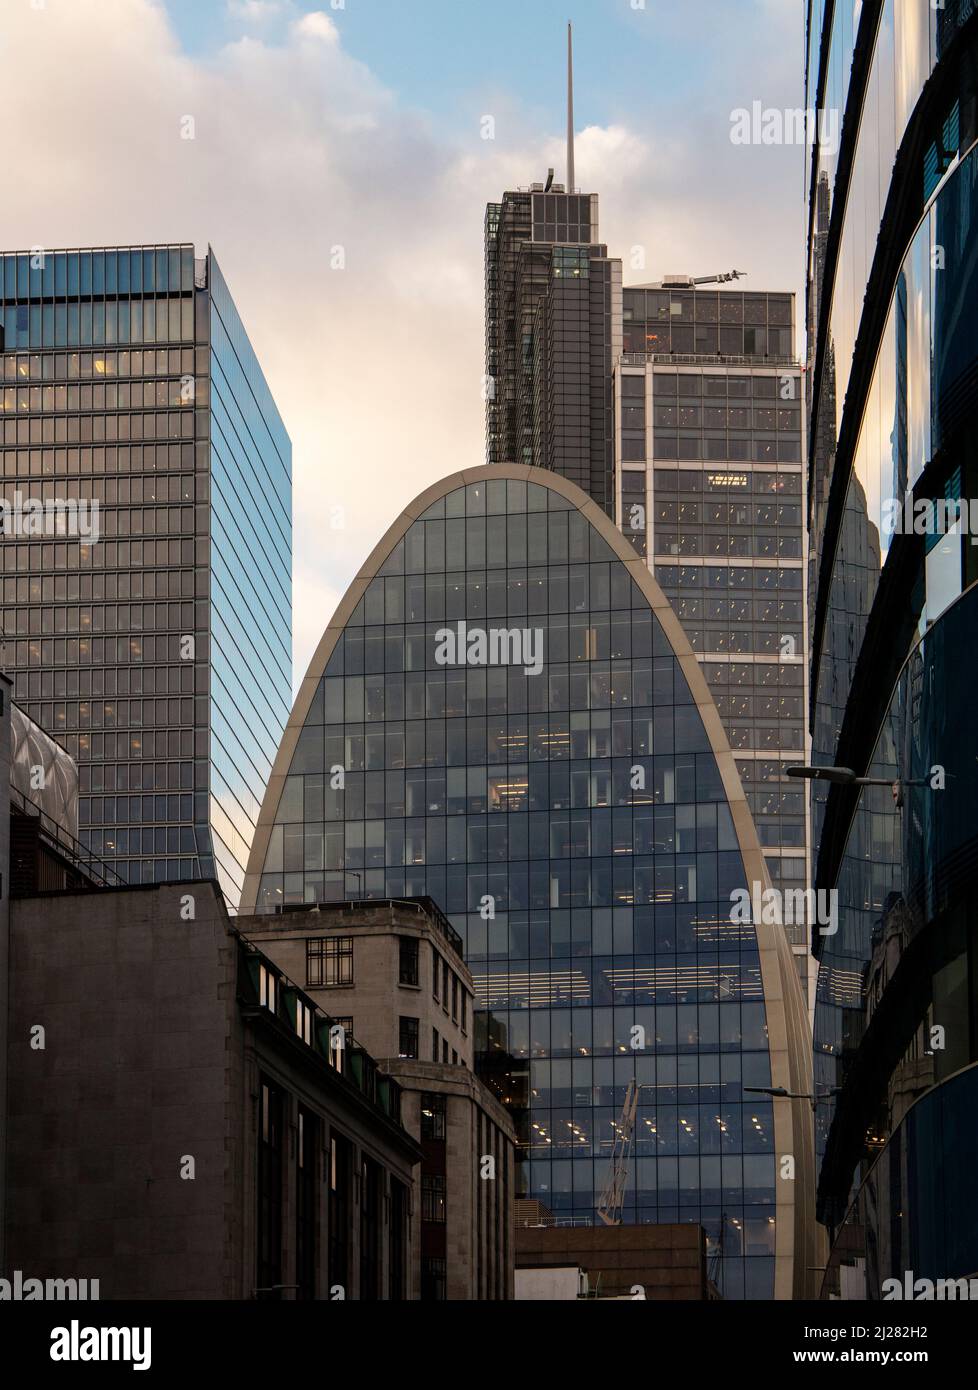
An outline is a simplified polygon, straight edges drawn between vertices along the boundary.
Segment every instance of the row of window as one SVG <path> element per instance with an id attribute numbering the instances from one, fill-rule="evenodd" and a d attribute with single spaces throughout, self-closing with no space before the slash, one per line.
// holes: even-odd
<path id="1" fill-rule="evenodd" d="M 149 795 L 125 797 L 105 796 L 81 796 L 79 800 L 79 819 L 82 824 L 116 823 L 120 801 L 123 813 L 117 818 L 127 823 L 144 825 L 156 822 L 190 823 L 194 820 L 206 824 L 207 797 L 188 794 L 174 795 Z M 141 791 L 145 780 L 151 783 L 154 770 L 153 763 L 136 763 L 93 767 L 86 764 L 87 782 L 91 788 L 92 773 L 98 773 L 99 790 Z"/>
<path id="2" fill-rule="evenodd" d="M 141 345 L 190 343 L 194 341 L 194 303 L 192 297 L 107 301 L 4 305 L 0 312 L 4 349 L 18 351 L 45 348 L 113 347 L 117 345 Z"/>
<path id="3" fill-rule="evenodd" d="M 751 503 L 743 501 L 712 501 L 705 503 L 691 500 L 669 501 L 656 498 L 650 510 L 654 523 L 678 524 L 676 523 L 763 527 L 789 527 L 801 529 L 801 505 L 781 503 Z M 625 527 L 627 530 L 634 516 L 626 503 Z"/>
<path id="4" fill-rule="evenodd" d="M 655 529 L 653 537 L 656 556 L 676 556 L 680 555 L 709 557 L 727 555 L 743 557 L 802 559 L 802 534 L 766 534 L 753 530 L 741 535 L 728 532 L 714 532 L 705 528 L 697 530 L 684 530 L 680 532 Z"/>
<path id="5" fill-rule="evenodd" d="M 752 437 L 681 435 L 657 428 L 655 432 L 652 457 L 657 461 L 663 460 L 752 463 L 776 463 L 795 464 L 801 461 L 800 443 L 797 439 Z M 648 457 L 645 434 L 639 437 L 623 437 L 621 444 L 621 462 L 642 462 Z"/>
<path id="6" fill-rule="evenodd" d="M 62 480 L 78 475 L 149 473 L 194 469 L 196 460 L 199 472 L 205 470 L 207 463 L 207 445 L 183 444 L 159 444 L 62 448 L 6 449 L 2 455 L 4 477 L 55 476 Z M 154 500 L 146 494 L 144 500 Z M 69 485 L 63 481 L 61 488 Z"/>
<path id="7" fill-rule="evenodd" d="M 802 621 L 802 600 L 725 598 L 701 598 L 682 595 L 673 599 L 673 606 L 681 622 L 699 619 L 718 621 L 773 623 L 789 622 L 796 625 Z"/>
<path id="8" fill-rule="evenodd" d="M 623 313 L 626 321 L 678 320 L 682 322 L 699 322 L 744 323 L 761 325 L 770 324 L 791 327 L 791 297 L 786 295 L 754 295 L 733 291 L 714 291 L 698 289 L 658 289 L 654 290 L 624 289 L 623 294 Z"/>
<path id="9" fill-rule="evenodd" d="M 801 473 L 761 469 L 715 470 L 656 467 L 652 471 L 653 487 L 656 494 L 676 492 L 683 494 L 715 493 L 769 495 L 801 498 Z M 621 475 L 623 492 L 644 492 L 647 470 L 624 470 Z"/>
<path id="10" fill-rule="evenodd" d="M 194 247 L 190 246 L 168 246 L 159 248 L 121 248 L 94 250 L 34 250 L 17 254 L 9 253 L 3 256 L 2 295 L 6 300 L 58 296 L 128 295 L 159 291 L 190 293 L 195 289 Z"/>
<path id="11" fill-rule="evenodd" d="M 2 357 L 3 378 L 5 382 L 66 382 L 91 379 L 99 383 L 109 378 L 186 376 L 195 374 L 195 350 L 191 348 L 162 348 L 145 350 L 19 355 L 7 354 Z M 196 365 L 198 371 L 206 365 L 206 352 L 201 352 L 201 359 Z"/>
<path id="12" fill-rule="evenodd" d="M 102 858 L 113 861 L 119 856 L 133 855 L 184 854 L 194 855 L 207 853 L 209 848 L 206 840 L 198 846 L 193 825 L 174 825 L 143 828 L 116 829 L 114 817 L 106 816 L 107 822 L 114 828 L 107 831 L 91 831 L 82 837 L 83 841 L 92 852 Z"/>
<path id="13" fill-rule="evenodd" d="M 730 564 L 714 565 L 687 565 L 675 566 L 657 562 L 655 572 L 659 584 L 667 591 L 682 589 L 730 589 L 764 591 L 776 589 L 801 592 L 803 585 L 803 574 L 800 566 L 776 568 Z"/>
<path id="14" fill-rule="evenodd" d="M 57 734 L 60 730 L 93 728 L 124 729 L 172 728 L 181 725 L 192 726 L 195 722 L 194 701 L 189 698 L 180 699 L 56 702 L 41 711 L 51 719 L 41 725 L 48 731 Z"/>
<path id="15" fill-rule="evenodd" d="M 192 440 L 195 436 L 195 416 L 192 410 L 181 411 L 55 416 L 32 415 L 25 418 L 6 419 L 2 421 L 2 443 L 7 447 L 49 444 L 106 444 L 148 441 Z"/>
<path id="16" fill-rule="evenodd" d="M 709 323 L 697 325 L 657 321 L 625 326 L 623 333 L 623 349 L 625 354 L 694 354 L 712 357 L 792 359 L 793 354 L 791 329 L 779 327 L 760 327 Z"/>
<path id="17" fill-rule="evenodd" d="M 801 688 L 804 682 L 804 667 L 801 661 L 790 663 L 779 660 L 775 662 L 702 662 L 701 668 L 711 687 L 724 687 L 728 686 L 766 688 L 778 687 L 785 688 Z"/>
<path id="18" fill-rule="evenodd" d="M 282 1298 L 285 1247 L 295 1249 L 296 1297 L 313 1300 L 324 1281 L 330 1290 L 341 1289 L 344 1296 L 375 1302 L 385 1293 L 390 1300 L 404 1299 L 407 1289 L 407 1254 L 410 1201 L 408 1188 L 391 1176 L 389 1198 L 385 1201 L 385 1174 L 381 1166 L 361 1152 L 358 1174 L 355 1145 L 330 1123 L 322 1183 L 319 1177 L 319 1152 L 325 1138 L 326 1120 L 304 1106 L 299 1107 L 295 1146 L 287 1144 L 289 1095 L 265 1077 L 261 1081 L 257 1164 L 256 1297 L 268 1301 Z M 296 1163 L 295 1241 L 284 1233 L 286 1163 Z M 353 1286 L 354 1220 L 359 1197 L 359 1286 Z M 326 1205 L 326 1251 L 321 1250 L 319 1234 L 324 1201 Z M 387 1289 L 381 1288 L 385 1223 L 387 1246 Z M 325 1282 L 319 1274 L 325 1264 Z"/>
<path id="19" fill-rule="evenodd" d="M 38 576 L 5 577 L 2 581 L 2 595 L 4 604 L 74 603 L 90 601 L 194 597 L 195 575 L 193 569 L 127 572 L 74 573 Z"/>
<path id="20" fill-rule="evenodd" d="M 186 662 L 179 666 L 165 667 L 146 666 L 46 670 L 42 672 L 18 671 L 15 676 L 15 699 L 21 703 L 56 697 L 124 696 L 189 694 L 194 692 L 195 672 Z M 46 726 L 41 707 L 32 703 L 26 708 L 42 728 Z"/>
<path id="21" fill-rule="evenodd" d="M 59 607 L 23 607 L 2 609 L 3 629 L 7 637 L 98 632 L 158 632 L 169 629 L 192 635 L 195 630 L 197 615 L 193 601 L 149 604 L 111 604 L 94 606 L 71 604 Z M 206 607 L 199 616 L 206 622 Z"/>
<path id="22" fill-rule="evenodd" d="M 182 539 L 135 541 L 106 540 L 95 544 L 88 542 L 59 542 L 5 543 L 0 546 L 0 560 L 6 574 L 94 568 L 108 570 L 150 567 L 160 565 L 192 567 L 197 563 L 206 564 L 208 543 L 202 536 L 197 541 L 191 536 Z"/>
<path id="23" fill-rule="evenodd" d="M 117 666 L 167 661 L 194 670 L 192 661 L 181 658 L 181 634 L 114 637 L 47 638 L 10 641 L 7 648 L 8 662 L 16 668 L 23 669 L 29 666 L 46 667 L 85 664 Z M 196 642 L 196 660 L 205 661 L 205 638 L 199 635 Z M 192 683 L 186 687 L 181 681 L 181 688 L 192 688 Z"/>
<path id="24" fill-rule="evenodd" d="M 715 429 L 781 431 L 799 433 L 801 426 L 800 409 L 791 407 L 757 407 L 688 404 L 681 402 L 677 404 L 655 404 L 653 408 L 653 423 L 657 426 Z M 621 422 L 624 429 L 643 429 L 646 423 L 646 411 L 644 403 L 623 405 L 621 413 Z M 21 387 L 18 396 L 26 396 L 26 391 Z"/>
<path id="25" fill-rule="evenodd" d="M 504 667 L 476 670 L 450 668 L 439 671 L 393 669 L 384 674 L 329 676 L 324 679 L 322 713 L 327 724 L 412 720 L 437 720 L 465 715 L 528 714 L 571 710 L 578 714 L 626 706 L 637 708 L 692 703 L 684 686 L 674 687 L 674 670 L 666 659 L 637 657 L 634 661 L 592 661 L 575 669 L 561 661 L 547 666 L 534 678 Z M 92 643 L 112 640 L 95 638 Z"/>
<path id="26" fill-rule="evenodd" d="M 208 378 L 189 375 L 172 379 L 128 381 L 36 386 L 8 386 L 0 389 L 0 410 L 8 414 L 27 413 L 39 415 L 142 409 L 184 408 L 207 403 Z"/>
<path id="27" fill-rule="evenodd" d="M 289 827 L 269 850 L 265 868 L 270 872 L 317 872 L 325 867 L 327 871 L 349 868 L 431 864 L 479 865 L 528 860 L 545 866 L 548 859 L 556 875 L 556 861 L 589 857 L 657 857 L 659 868 L 671 869 L 674 855 L 735 851 L 737 844 L 728 812 L 721 806 L 719 814 L 694 816 L 690 807 L 672 807 L 638 808 L 632 817 L 628 808 L 616 808 L 614 816 L 583 808 L 554 817 L 533 813 L 527 817 L 475 815 L 449 822 L 421 819 L 348 822 L 345 828 Z M 452 1020 L 467 1030 L 467 991 L 462 987 L 452 994 Z M 352 978 L 329 978 L 327 984 L 353 984 Z M 328 971 L 352 970 L 352 959 L 347 966 L 330 966 Z M 314 978 L 323 972 L 316 966 L 310 966 Z M 713 814 L 713 805 L 698 809 Z M 443 999 L 442 1008 L 447 1018 L 448 1008 Z"/>
<path id="28" fill-rule="evenodd" d="M 206 501 L 208 496 L 207 478 L 201 477 L 198 482 L 193 475 L 182 475 L 135 478 L 125 477 L 93 480 L 84 482 L 75 478 L 41 482 L 31 487 L 29 491 L 16 484 L 7 484 L 0 489 L 0 495 L 11 507 L 27 498 L 37 499 L 43 502 L 63 500 L 99 501 L 101 520 L 102 508 L 129 504 Z M 171 526 L 164 526 L 163 531 L 175 529 Z"/>
<path id="29" fill-rule="evenodd" d="M 463 1033 L 467 1033 L 469 995 L 464 985 L 432 943 L 432 997 L 436 1002 L 440 1002 L 443 1012 L 450 1015 L 453 1022 L 460 1026 Z M 437 1055 L 432 1060 L 438 1060 Z"/>

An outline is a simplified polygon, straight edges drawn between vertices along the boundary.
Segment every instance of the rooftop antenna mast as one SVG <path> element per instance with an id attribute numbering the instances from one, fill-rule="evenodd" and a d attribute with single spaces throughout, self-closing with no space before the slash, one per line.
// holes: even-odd
<path id="1" fill-rule="evenodd" d="M 573 58 L 572 25 L 568 22 L 567 79 L 567 193 L 573 193 L 575 186 L 574 148 L 573 72 Z"/>

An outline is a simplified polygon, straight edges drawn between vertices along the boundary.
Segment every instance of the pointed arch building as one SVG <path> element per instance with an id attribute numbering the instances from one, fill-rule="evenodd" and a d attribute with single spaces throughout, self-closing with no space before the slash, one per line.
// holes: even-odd
<path id="1" fill-rule="evenodd" d="M 641 1085 L 623 1214 L 625 1222 L 697 1222 L 710 1236 L 716 1276 L 726 1297 L 798 1297 L 807 1291 L 813 1170 L 810 1104 L 746 1088 L 811 1092 L 802 991 L 782 928 L 731 921 L 731 894 L 767 882 L 764 861 L 720 718 L 682 628 L 648 568 L 598 506 L 574 484 L 548 470 L 493 464 L 460 472 L 426 489 L 397 519 L 356 577 L 324 634 L 296 699 L 262 806 L 242 896 L 242 912 L 361 897 L 431 897 L 461 934 L 476 986 L 476 1049 L 483 1078 L 511 1108 L 522 1141 L 521 1190 L 565 1219 L 595 1220 L 628 1081 Z"/>

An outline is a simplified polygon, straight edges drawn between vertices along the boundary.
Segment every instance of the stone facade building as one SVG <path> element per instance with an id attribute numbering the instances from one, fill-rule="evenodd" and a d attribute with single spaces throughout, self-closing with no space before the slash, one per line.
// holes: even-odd
<path id="1" fill-rule="evenodd" d="M 462 957 L 461 940 L 434 902 L 424 898 L 329 904 L 237 919 L 240 930 L 295 978 L 303 979 L 306 991 L 361 1038 L 402 1090 L 402 1122 L 422 1147 L 422 1160 L 414 1175 L 412 1247 L 421 1299 L 441 1300 L 507 1299 L 513 1297 L 513 1159 L 515 1136 L 507 1111 L 474 1075 L 473 981 Z"/>
<path id="2" fill-rule="evenodd" d="M 194 883 L 44 894 L 10 903 L 7 1251 L 3 1277 L 19 1269 L 27 1276 L 98 1279 L 102 1299 L 408 1299 L 418 1296 L 410 1219 L 412 1172 L 422 1151 L 400 1121 L 400 1087 L 267 958 L 235 933 L 215 884 Z"/>

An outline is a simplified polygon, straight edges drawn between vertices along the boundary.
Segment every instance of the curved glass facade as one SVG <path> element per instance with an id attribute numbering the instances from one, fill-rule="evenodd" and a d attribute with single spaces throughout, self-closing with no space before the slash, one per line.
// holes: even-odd
<path id="1" fill-rule="evenodd" d="M 742 827 L 749 817 L 714 707 L 678 625 L 642 562 L 576 487 L 541 470 L 494 467 L 458 475 L 422 499 L 383 540 L 328 631 L 300 695 L 266 799 L 244 895 L 264 912 L 285 904 L 364 896 L 429 895 L 442 905 L 463 938 L 480 1005 L 478 1044 L 483 1075 L 513 1109 L 521 1132 L 522 1190 L 564 1218 L 591 1221 L 606 1181 L 627 1084 L 642 1085 L 624 1213 L 626 1222 L 702 1222 L 710 1237 L 719 1281 L 727 1297 L 766 1297 L 774 1293 L 778 1186 L 773 1102 L 743 1090 L 772 1085 L 771 1034 L 784 1035 L 783 1004 L 767 1015 L 762 957 L 754 927 L 731 921 L 731 893 L 748 885 Z M 784 988 L 803 1016 L 800 988 L 785 946 Z M 754 840 L 750 875 L 763 872 Z"/>
<path id="2" fill-rule="evenodd" d="M 951 1231 L 963 1210 L 961 1156 L 975 1149 L 972 1066 L 978 1059 L 978 945 L 974 925 L 974 867 L 978 854 L 978 752 L 973 735 L 973 635 L 978 617 L 976 516 L 969 518 L 978 487 L 971 439 L 978 406 L 978 274 L 973 253 L 978 194 L 973 59 L 978 50 L 978 14 L 974 5 L 892 4 L 863 6 L 857 35 L 839 6 L 824 6 L 831 34 L 828 91 L 863 112 L 857 129 L 843 128 L 841 147 L 829 160 L 817 155 L 810 244 L 809 343 L 816 378 L 810 454 L 815 762 L 848 767 L 883 784 L 856 788 L 818 784 L 813 802 L 817 888 L 839 891 L 839 932 L 815 943 L 820 963 L 815 1022 L 816 1143 L 819 1159 L 818 1214 L 835 1241 L 823 1294 L 880 1298 L 882 1281 L 912 1271 L 917 1278 L 956 1278 L 978 1270 L 975 1224 Z M 842 215 L 832 214 L 836 175 L 849 169 Z M 855 73 L 864 90 L 849 90 Z"/>

